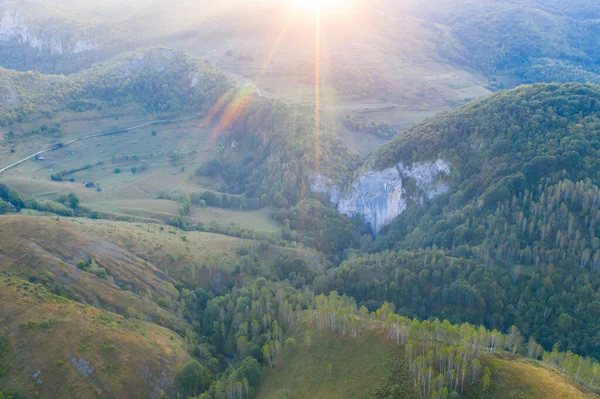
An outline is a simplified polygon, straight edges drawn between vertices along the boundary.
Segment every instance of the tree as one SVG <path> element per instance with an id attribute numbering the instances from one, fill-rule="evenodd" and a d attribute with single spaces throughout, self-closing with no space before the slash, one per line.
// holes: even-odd
<path id="1" fill-rule="evenodd" d="M 84 271 L 88 271 L 89 267 L 89 264 L 86 262 L 82 260 L 79 260 L 77 264 L 77 268 Z"/>
<path id="2" fill-rule="evenodd" d="M 72 193 L 70 193 L 68 197 L 68 201 L 70 208 L 75 209 L 77 209 L 80 203 L 80 201 L 76 194 Z"/>
<path id="3" fill-rule="evenodd" d="M 477 379 L 482 368 L 481 363 L 478 359 L 473 359 L 471 365 L 472 379 L 471 384 L 474 384 Z"/>
<path id="4" fill-rule="evenodd" d="M 221 368 L 221 364 L 219 363 L 219 359 L 218 359 L 215 357 L 211 357 L 208 361 L 208 367 L 214 374 L 218 373 Z"/>
<path id="5" fill-rule="evenodd" d="M 572 324 L 572 321 L 571 316 L 565 313 L 561 313 L 557 319 L 556 322 L 557 325 L 562 332 L 565 333 L 568 331 Z"/>
<path id="6" fill-rule="evenodd" d="M 14 206 L 19 209 L 25 208 L 25 202 L 24 198 L 21 193 L 14 189 L 10 188 L 8 191 L 6 200 Z"/>
<path id="7" fill-rule="evenodd" d="M 270 368 L 274 367 L 273 366 L 271 354 L 271 349 L 269 344 L 265 344 L 263 347 L 263 358 L 267 359 Z"/>
<path id="8" fill-rule="evenodd" d="M 247 348 L 248 346 L 248 342 L 245 336 L 241 336 L 237 338 L 236 345 L 238 353 L 242 354 Z"/>
<path id="9" fill-rule="evenodd" d="M 327 369 L 328 375 L 331 379 L 332 372 L 333 370 L 332 364 L 328 364 Z"/>
<path id="10" fill-rule="evenodd" d="M 483 378 L 482 379 L 483 385 L 483 389 L 485 392 L 487 388 L 490 384 L 491 382 L 491 370 L 487 367 L 485 367 L 484 372 Z"/>
<path id="11" fill-rule="evenodd" d="M 0 215 L 3 214 L 11 212 L 13 209 L 11 204 L 1 199 L 0 200 Z"/>
<path id="12" fill-rule="evenodd" d="M 530 358 L 537 359 L 539 356 L 541 352 L 540 345 L 537 344 L 536 340 L 532 337 L 530 337 L 528 342 L 527 345 L 527 356 Z"/>
<path id="13" fill-rule="evenodd" d="M 248 356 L 241 363 L 240 367 L 238 371 L 243 377 L 247 378 L 252 386 L 257 386 L 260 382 L 262 378 L 262 370 L 259 363 L 254 357 Z"/>
<path id="14" fill-rule="evenodd" d="M 206 390 L 210 383 L 210 374 L 197 360 L 190 360 L 183 368 L 178 375 L 177 380 L 179 386 L 182 390 L 185 396 L 194 396 Z"/>

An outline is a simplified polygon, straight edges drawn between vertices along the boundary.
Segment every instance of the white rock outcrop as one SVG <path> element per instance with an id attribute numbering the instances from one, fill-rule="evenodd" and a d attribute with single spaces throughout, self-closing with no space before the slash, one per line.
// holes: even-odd
<path id="1" fill-rule="evenodd" d="M 21 44 L 25 44 L 36 50 L 39 54 L 46 53 L 57 55 L 71 53 L 75 54 L 98 49 L 99 45 L 90 41 L 80 38 L 71 40 L 68 33 L 59 34 L 51 33 L 51 29 L 48 29 L 48 33 L 35 32 L 27 22 L 18 9 L 5 9 L 0 19 L 0 41 L 11 41 L 15 40 Z"/>
<path id="2" fill-rule="evenodd" d="M 403 180 L 395 167 L 381 171 L 373 172 L 368 172 L 361 176 L 352 186 L 350 190 L 343 195 L 338 205 L 338 211 L 351 217 L 357 214 L 361 215 L 370 225 L 374 232 L 379 232 L 382 228 L 390 223 L 407 208 L 406 198 L 403 194 Z"/>
<path id="3" fill-rule="evenodd" d="M 312 191 L 330 194 L 331 201 L 337 205 L 338 211 L 351 217 L 358 214 L 362 216 L 376 234 L 407 209 L 409 198 L 421 204 L 449 191 L 450 187 L 444 178 L 451 173 L 450 165 L 443 160 L 439 159 L 434 162 L 424 162 L 406 166 L 401 163 L 394 167 L 380 171 L 370 171 L 359 177 L 344 193 L 327 178 L 319 175 L 313 177 L 311 184 Z M 408 179 L 413 179 L 416 186 L 415 192 L 407 193 L 405 187 Z"/>

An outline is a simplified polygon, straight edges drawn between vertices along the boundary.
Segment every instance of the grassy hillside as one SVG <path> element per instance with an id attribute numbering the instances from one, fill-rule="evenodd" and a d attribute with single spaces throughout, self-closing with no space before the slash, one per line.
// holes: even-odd
<path id="1" fill-rule="evenodd" d="M 303 258 L 315 269 L 322 269 L 319 255 L 307 249 L 297 249 L 274 246 L 263 247 L 256 241 L 231 237 L 225 235 L 193 231 L 189 232 L 154 223 L 138 223 L 78 218 L 62 218 L 39 216 L 14 216 L 0 216 L 2 245 L 0 249 L 0 266 L 25 278 L 34 278 L 59 292 L 63 291 L 74 298 L 125 314 L 129 306 L 134 306 L 140 312 L 166 320 L 170 317 L 165 311 L 154 304 L 159 298 L 168 297 L 176 298 L 178 294 L 174 286 L 179 280 L 207 288 L 241 278 L 236 270 L 247 263 L 255 275 L 270 274 L 272 264 L 281 257 Z M 81 271 L 76 267 L 79 261 L 93 259 L 95 265 L 106 270 L 107 276 L 103 278 L 93 273 Z"/>
<path id="2" fill-rule="evenodd" d="M 257 391 L 257 396 L 263 398 L 306 398 L 313 397 L 340 398 L 395 398 L 410 399 L 419 397 L 412 384 L 412 375 L 404 359 L 405 355 L 403 348 L 388 340 L 383 332 L 370 331 L 356 339 L 334 335 L 327 331 L 320 331 L 307 321 L 294 327 L 289 336 L 296 340 L 297 346 L 295 351 L 283 355 L 283 360 L 273 369 L 265 368 L 263 381 Z M 592 393 L 583 390 L 541 364 L 537 364 L 515 357 L 507 357 L 486 356 L 485 361 L 492 370 L 492 383 L 484 392 L 481 385 L 469 387 L 462 397 L 469 399 L 521 399 L 580 399 L 598 397 Z M 310 347 L 305 344 L 304 337 L 306 330 L 312 331 Z M 392 385 L 399 385 L 401 388 L 399 396 L 390 395 Z M 331 377 L 327 370 L 331 363 Z"/>
<path id="3" fill-rule="evenodd" d="M 13 273 L 26 280 L 41 282 L 52 291 L 78 301 L 107 309 L 125 315 L 130 306 L 154 320 L 172 324 L 172 315 L 154 303 L 160 298 L 168 296 L 177 296 L 177 291 L 164 271 L 111 241 L 86 234 L 72 227 L 72 223 L 64 219 L 12 216 L 1 216 L 0 220 L 2 241 L 0 263 L 2 270 Z M 85 271 L 77 267 L 80 261 L 92 262 L 90 270 Z"/>
<path id="4" fill-rule="evenodd" d="M 387 377 L 387 361 L 394 346 L 374 332 L 356 340 L 346 337 L 341 337 L 314 329 L 309 323 L 302 323 L 294 328 L 289 337 L 296 339 L 297 347 L 295 351 L 284 355 L 281 363 L 274 369 L 265 369 L 264 379 L 257 392 L 258 397 L 271 399 L 320 397 L 327 398 L 368 398 L 370 390 L 380 385 Z M 309 348 L 303 340 L 306 330 L 313 332 Z M 328 370 L 328 364 L 332 366 L 330 376 Z"/>
<path id="5" fill-rule="evenodd" d="M 126 319 L 119 315 L 81 304 L 51 294 L 40 285 L 14 277 L 8 277 L 5 270 L 0 277 L 0 301 L 2 308 L 0 335 L 2 342 L 0 353 L 0 388 L 4 394 L 19 393 L 25 397 L 136 398 L 160 397 L 162 392 L 171 395 L 177 390 L 174 381 L 177 373 L 189 358 L 181 338 L 170 330 L 134 319 Z"/>
<path id="6" fill-rule="evenodd" d="M 561 377 L 551 370 L 542 365 L 516 359 L 511 360 L 495 358 L 490 361 L 493 371 L 494 381 L 495 383 L 492 387 L 494 394 L 489 396 L 476 395 L 468 396 L 475 398 L 479 397 L 484 398 L 490 397 L 503 398 L 551 398 L 562 399 L 597 398 L 598 396 L 588 391 L 584 391 L 579 387 Z"/>

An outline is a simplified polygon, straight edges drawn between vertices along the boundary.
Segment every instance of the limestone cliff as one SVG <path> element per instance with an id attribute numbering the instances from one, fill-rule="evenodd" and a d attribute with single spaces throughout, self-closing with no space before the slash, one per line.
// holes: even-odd
<path id="1" fill-rule="evenodd" d="M 7 8 L 0 11 L 0 41 L 10 42 L 14 41 L 18 44 L 24 44 L 34 49 L 40 54 L 60 55 L 65 54 L 75 54 L 98 49 L 99 45 L 92 41 L 67 31 L 55 32 L 52 25 L 36 26 L 26 19 L 20 9 L 12 8 Z"/>
<path id="2" fill-rule="evenodd" d="M 443 160 L 439 159 L 434 162 L 415 163 L 409 166 L 400 163 L 394 167 L 380 171 L 370 171 L 363 174 L 346 190 L 340 194 L 339 187 L 335 186 L 326 177 L 318 176 L 313 179 L 312 186 L 312 191 L 330 194 L 331 201 L 337 205 L 338 211 L 351 217 L 358 214 L 362 216 L 372 229 L 376 233 L 389 224 L 399 215 L 407 209 L 408 199 L 421 204 L 427 199 L 431 200 L 437 196 L 447 192 L 450 188 L 444 177 L 450 173 L 450 165 Z"/>

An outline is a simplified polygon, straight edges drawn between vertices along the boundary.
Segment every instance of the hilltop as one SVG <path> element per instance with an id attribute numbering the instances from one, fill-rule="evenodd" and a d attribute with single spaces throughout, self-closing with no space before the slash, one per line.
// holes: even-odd
<path id="1" fill-rule="evenodd" d="M 285 355 L 283 361 L 274 369 L 264 369 L 264 380 L 257 393 L 260 398 L 294 398 L 317 397 L 340 398 L 419 398 L 418 394 L 412 386 L 412 375 L 406 362 L 404 349 L 387 340 L 383 332 L 371 332 L 357 339 L 337 336 L 327 331 L 316 330 L 307 320 L 293 329 L 289 335 L 295 339 L 297 347 Z M 468 399 L 483 398 L 521 398 L 574 399 L 593 398 L 597 396 L 578 387 L 544 365 L 523 359 L 496 357 L 491 356 L 485 359 L 492 371 L 492 379 L 490 387 L 483 393 L 479 388 L 467 390 L 463 397 Z M 398 396 L 389 396 L 391 386 L 399 384 L 402 388 Z M 311 341 L 309 348 L 306 343 L 304 335 L 307 330 L 311 330 Z M 331 364 L 331 375 L 327 369 Z"/>
<path id="2" fill-rule="evenodd" d="M 37 72 L 17 72 L 0 68 L 0 79 L 4 82 L 0 104 L 0 123 L 5 127 L 8 123 L 20 122 L 50 117 L 57 112 L 67 110 L 82 112 L 113 106 L 123 106 L 133 102 L 149 113 L 166 113 L 177 114 L 207 111 L 229 87 L 226 77 L 217 69 L 184 52 L 165 48 L 151 48 L 123 54 L 70 76 L 41 74 Z"/>

